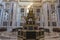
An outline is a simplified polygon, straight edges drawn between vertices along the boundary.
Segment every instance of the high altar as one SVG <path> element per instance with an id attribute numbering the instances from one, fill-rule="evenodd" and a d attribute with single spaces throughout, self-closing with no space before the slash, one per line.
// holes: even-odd
<path id="1" fill-rule="evenodd" d="M 20 39 L 25 40 L 39 40 L 40 38 L 44 38 L 44 32 L 43 28 L 39 28 L 36 22 L 36 19 L 32 9 L 30 9 L 28 14 L 26 18 L 24 19 L 26 20 L 25 24 L 24 24 L 22 29 L 19 30 L 18 28 L 19 32 L 18 30 L 18 40 L 22 40 Z"/>

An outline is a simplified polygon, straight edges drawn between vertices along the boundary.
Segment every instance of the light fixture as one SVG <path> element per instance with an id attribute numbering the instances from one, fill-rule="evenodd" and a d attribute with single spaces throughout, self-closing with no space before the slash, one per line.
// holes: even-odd
<path id="1" fill-rule="evenodd" d="M 34 4 L 32 2 L 31 4 L 26 7 L 29 8 Z"/>

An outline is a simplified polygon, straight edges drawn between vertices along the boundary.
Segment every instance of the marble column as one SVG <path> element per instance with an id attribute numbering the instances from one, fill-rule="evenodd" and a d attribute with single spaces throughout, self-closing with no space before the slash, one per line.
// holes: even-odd
<path id="1" fill-rule="evenodd" d="M 44 28 L 48 28 L 48 15 L 47 10 L 48 2 L 44 2 L 42 6 L 43 8 L 43 12 L 44 20 L 43 18 L 44 22 Z"/>

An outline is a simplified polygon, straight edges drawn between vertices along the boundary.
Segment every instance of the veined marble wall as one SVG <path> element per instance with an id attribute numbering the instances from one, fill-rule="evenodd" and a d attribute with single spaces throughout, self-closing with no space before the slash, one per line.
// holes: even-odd
<path id="1" fill-rule="evenodd" d="M 32 1 L 32 0 L 21 0 L 25 2 L 21 2 L 19 0 L 16 1 L 16 0 L 15 1 L 12 0 L 12 1 L 11 0 L 7 2 L 7 1 L 3 1 L 3 3 L 2 3 L 4 6 L 3 6 L 4 8 L 1 8 L 3 10 L 3 13 L 2 14 L 3 14 L 3 18 L 2 17 L 0 17 L 1 19 L 0 19 L 0 26 L 2 21 L 2 26 L 3 26 L 3 23 L 4 21 L 7 21 L 7 25 L 5 24 L 7 27 L 8 31 L 9 29 L 12 30 L 13 28 L 21 27 L 23 25 L 23 23 L 25 23 L 25 19 L 24 18 L 27 16 L 28 13 L 27 12 L 29 10 L 29 7 L 32 7 L 35 14 L 35 15 L 38 19 L 37 21 L 39 26 L 40 25 L 39 27 L 43 27 L 44 26 L 45 28 L 50 27 L 48 26 L 48 21 L 50 22 L 50 26 L 52 26 L 52 23 L 54 20 L 56 18 L 55 22 L 57 23 L 57 20 L 58 18 L 57 18 L 57 15 L 54 15 L 56 12 L 53 15 L 50 15 L 52 11 L 51 6 L 53 4 L 54 5 L 58 4 L 55 1 L 52 1 L 50 0 L 48 1 L 46 0 L 46 1 L 41 1 L 41 0 L 39 0 L 39 2 L 28 2 L 28 1 Z M 40 9 L 39 17 L 37 14 L 38 14 L 37 12 L 37 9 Z M 48 20 L 48 12 L 49 12 L 49 18 L 50 18 L 50 20 Z M 21 12 L 21 9 L 23 8 L 24 12 Z M 37 1 L 37 0 L 35 0 L 35 1 Z M 56 6 L 54 6 L 56 8 Z M 4 19 L 2 20 L 2 19 Z M 33 1 L 34 1 L 34 0 Z M 2 1 L 1 1 L 2 2 Z M 0 3 L 1 4 L 1 3 Z M 4 4 L 3 3 L 4 3 Z M 56 10 L 55 10 L 56 11 Z M 53 19 L 54 18 L 54 19 Z M 56 25 L 57 26 L 57 25 Z"/>

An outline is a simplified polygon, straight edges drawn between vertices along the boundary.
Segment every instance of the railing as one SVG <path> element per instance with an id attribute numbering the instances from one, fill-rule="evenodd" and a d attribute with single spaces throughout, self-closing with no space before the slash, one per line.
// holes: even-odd
<path id="1" fill-rule="evenodd" d="M 23 28 L 23 26 L 0 26 L 0 30 L 2 27 L 2 29 L 5 28 L 9 30 L 10 29 L 21 28 L 19 27 Z M 53 29 L 54 28 L 60 28 L 60 27 L 54 26 L 42 26 L 38 28 L 50 29 L 48 30 L 52 31 Z"/>

